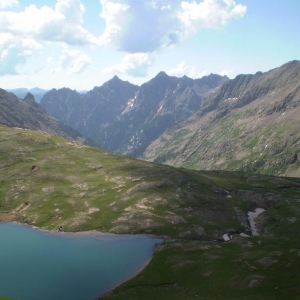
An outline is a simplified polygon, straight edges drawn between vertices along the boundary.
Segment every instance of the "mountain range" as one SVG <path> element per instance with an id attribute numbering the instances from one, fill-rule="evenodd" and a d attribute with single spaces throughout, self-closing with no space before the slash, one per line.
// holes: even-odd
<path id="1" fill-rule="evenodd" d="M 101 86 L 97 87 L 83 95 L 69 89 L 51 90 L 41 99 L 41 105 L 52 115 L 65 124 L 77 130 L 85 136 L 95 141 L 97 145 L 111 151 L 132 156 L 139 156 L 146 147 L 168 128 L 177 122 L 185 119 L 200 108 L 202 103 L 209 93 L 217 88 L 229 78 L 212 74 L 203 78 L 194 80 L 185 76 L 181 78 L 172 77 L 161 71 L 157 76 L 140 87 L 121 80 L 116 76 Z"/>
<path id="2" fill-rule="evenodd" d="M 84 136 L 94 140 L 97 145 L 110 151 L 155 162 L 199 170 L 204 169 L 216 169 L 258 172 L 268 174 L 300 176 L 298 159 L 300 135 L 298 129 L 300 124 L 298 118 L 300 86 L 300 61 L 292 61 L 265 73 L 242 74 L 233 79 L 212 74 L 196 80 L 187 77 L 177 78 L 161 72 L 154 78 L 140 87 L 121 80 L 116 76 L 101 86 L 97 87 L 83 95 L 69 89 L 51 90 L 42 98 L 41 103 L 45 110 L 67 125 L 77 130 Z"/>

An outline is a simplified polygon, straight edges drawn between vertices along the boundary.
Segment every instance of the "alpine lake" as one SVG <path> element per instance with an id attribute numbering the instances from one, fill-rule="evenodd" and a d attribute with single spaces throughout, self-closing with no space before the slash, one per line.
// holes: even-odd
<path id="1" fill-rule="evenodd" d="M 96 299 L 135 275 L 144 268 L 151 259 L 154 246 L 162 240 L 139 235 L 117 235 L 90 233 L 86 234 L 55 234 L 38 230 L 15 223 L 0 223 L 0 236 L 1 240 L 0 255 L 0 295 L 15 300 L 51 300 L 56 299 L 71 300 L 89 300 Z"/>

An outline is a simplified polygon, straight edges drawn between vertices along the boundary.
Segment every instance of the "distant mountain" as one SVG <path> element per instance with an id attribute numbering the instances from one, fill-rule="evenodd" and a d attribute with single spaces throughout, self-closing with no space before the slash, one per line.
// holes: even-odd
<path id="1" fill-rule="evenodd" d="M 85 94 L 80 94 L 69 89 L 52 90 L 45 95 L 41 101 L 41 105 L 51 114 L 61 121 L 82 133 L 83 135 L 92 139 L 100 146 L 106 149 L 128 155 L 136 156 L 142 152 L 144 148 L 168 128 L 177 122 L 185 119 L 200 108 L 203 100 L 207 98 L 210 92 L 228 80 L 228 78 L 213 74 L 196 80 L 186 77 L 178 78 L 169 76 L 161 71 L 157 76 L 140 87 L 121 80 L 116 76 L 102 85 Z"/>
<path id="2" fill-rule="evenodd" d="M 129 101 L 126 108 L 115 122 L 106 128 L 105 133 L 100 136 L 104 142 L 103 146 L 107 149 L 135 157 L 141 154 L 147 146 L 168 128 L 177 122 L 184 120 L 201 107 L 203 101 L 210 92 L 229 79 L 228 78 L 212 74 L 201 79 L 194 80 L 185 76 L 180 78 L 169 76 L 165 72 L 160 72 L 156 77 L 141 86 L 134 98 Z"/>
<path id="3" fill-rule="evenodd" d="M 58 135 L 68 139 L 74 139 L 83 142 L 86 140 L 78 132 L 71 128 L 63 124 L 58 121 L 53 117 L 47 114 L 45 110 L 37 103 L 35 101 L 34 97 L 31 93 L 27 93 L 23 100 L 19 99 L 17 96 L 2 89 L 0 89 L 0 124 L 5 125 L 11 127 L 17 127 L 36 130 L 40 130 L 54 135 Z"/>
<path id="4" fill-rule="evenodd" d="M 36 87 L 34 88 L 29 90 L 25 88 L 10 89 L 6 89 L 6 91 L 14 93 L 16 96 L 22 99 L 24 99 L 24 98 L 27 94 L 29 92 L 34 95 L 35 101 L 39 103 L 41 99 L 49 90 L 39 89 L 41 88 Z"/>
<path id="5" fill-rule="evenodd" d="M 73 90 L 66 88 L 60 89 L 58 90 L 54 89 L 47 93 L 42 99 L 41 104 L 46 110 L 49 113 L 57 118 L 57 119 L 80 132 L 86 137 L 93 139 L 98 145 L 103 146 L 103 142 L 100 136 L 101 132 L 104 131 L 107 126 L 115 121 L 120 116 L 127 105 L 129 99 L 134 98 L 134 96 L 139 87 L 128 82 L 120 80 L 116 75 L 115 77 L 105 83 L 100 87 L 96 87 L 85 94 L 81 94 Z"/>
<path id="6" fill-rule="evenodd" d="M 211 94 L 199 111 L 188 119 L 168 130 L 149 145 L 141 157 L 147 160 L 195 169 L 215 169 L 238 170 L 283 175 L 300 176 L 300 164 L 299 160 L 300 150 L 300 61 L 293 61 L 266 73 L 258 72 L 254 75 L 241 75 L 223 84 L 219 90 Z"/>

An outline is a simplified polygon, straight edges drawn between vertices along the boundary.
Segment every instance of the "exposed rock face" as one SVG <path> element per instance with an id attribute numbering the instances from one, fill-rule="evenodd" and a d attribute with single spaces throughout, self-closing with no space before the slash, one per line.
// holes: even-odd
<path id="1" fill-rule="evenodd" d="M 241 75 L 223 84 L 221 88 L 209 97 L 198 112 L 185 121 L 168 130 L 149 146 L 145 151 L 142 157 L 148 160 L 196 169 L 219 169 L 252 171 L 278 175 L 285 174 L 300 176 L 298 157 L 300 150 L 300 122 L 299 118 L 300 108 L 300 61 L 292 61 L 280 67 L 265 73 L 259 72 L 253 75 Z"/>
<path id="2" fill-rule="evenodd" d="M 103 146 L 104 142 L 101 133 L 106 130 L 104 129 L 119 117 L 127 105 L 129 99 L 134 98 L 135 94 L 139 87 L 137 86 L 121 80 L 116 76 L 100 87 L 96 87 L 92 90 L 85 94 L 80 94 L 76 91 L 65 88 L 58 90 L 54 89 L 47 93 L 42 99 L 41 104 L 48 112 L 59 120 L 77 130 L 85 136 L 94 140 L 98 145 Z"/>
<path id="3" fill-rule="evenodd" d="M 228 78 L 213 74 L 196 80 L 191 79 L 187 77 L 179 78 L 169 76 L 161 71 L 156 77 L 139 87 L 123 81 L 116 76 L 104 84 L 83 95 L 69 89 L 53 90 L 46 94 L 41 101 L 42 106 L 51 114 L 66 124 L 79 131 L 84 135 L 96 141 L 98 145 L 109 150 L 138 157 L 149 144 L 168 128 L 177 122 L 185 119 L 200 108 L 203 100 L 213 90 L 228 80 Z"/>
<path id="4" fill-rule="evenodd" d="M 63 124 L 59 122 L 51 116 L 47 114 L 45 110 L 37 103 L 35 102 L 34 97 L 31 93 L 28 93 L 25 98 L 24 101 L 18 98 L 12 93 L 7 92 L 0 88 L 0 124 L 5 125 L 11 127 L 18 127 L 37 130 L 41 130 L 55 135 L 59 135 L 65 138 L 70 139 L 76 139 L 84 142 L 85 140 L 78 132 Z"/>
<path id="5" fill-rule="evenodd" d="M 165 72 L 160 72 L 156 77 L 141 86 L 134 99 L 131 100 L 119 119 L 107 128 L 105 140 L 111 143 L 105 145 L 106 148 L 135 157 L 141 155 L 145 148 L 154 140 L 168 128 L 177 122 L 184 120 L 201 107 L 202 101 L 206 98 L 207 94 L 227 80 L 227 77 L 222 77 L 218 75 L 212 75 L 196 80 L 187 77 L 179 78 L 168 76 Z"/>

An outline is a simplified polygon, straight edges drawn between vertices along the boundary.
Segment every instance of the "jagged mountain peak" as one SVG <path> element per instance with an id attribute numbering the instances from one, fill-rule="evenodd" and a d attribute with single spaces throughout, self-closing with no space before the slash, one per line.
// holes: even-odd
<path id="1" fill-rule="evenodd" d="M 24 98 L 24 101 L 35 101 L 34 95 L 32 93 L 28 92 Z"/>
<path id="2" fill-rule="evenodd" d="M 125 81 L 121 79 L 116 75 L 114 77 L 109 80 L 105 82 L 102 86 L 96 87 L 93 88 L 95 89 L 108 88 L 112 88 L 122 86 L 127 86 L 138 87 L 138 86 L 131 83 L 127 81 Z"/>
<path id="3" fill-rule="evenodd" d="M 125 81 L 121 79 L 116 75 L 114 75 L 111 79 L 104 83 L 104 85 L 110 83 L 130 83 L 127 81 Z"/>
<path id="4" fill-rule="evenodd" d="M 49 91 L 50 93 L 60 91 L 66 91 L 70 90 L 70 89 L 66 87 L 61 87 L 63 88 L 58 88 L 60 89 L 53 88 Z"/>
<path id="5" fill-rule="evenodd" d="M 39 108 L 42 108 L 38 105 L 36 104 L 38 103 L 36 103 L 34 95 L 32 93 L 28 92 L 24 98 L 23 100 L 28 104 L 35 107 L 39 106 Z"/>
<path id="6" fill-rule="evenodd" d="M 113 75 L 115 76 L 111 79 L 114 80 L 120 80 L 120 79 L 117 75 Z"/>
<path id="7" fill-rule="evenodd" d="M 103 84 L 104 85 L 114 83 L 114 84 L 117 83 L 124 82 L 124 81 L 120 79 L 117 75 L 114 75 L 114 76 Z"/>
<path id="8" fill-rule="evenodd" d="M 161 71 L 153 78 L 155 79 L 156 78 L 160 79 L 161 78 L 169 78 L 170 77 L 165 71 Z"/>
<path id="9" fill-rule="evenodd" d="M 156 76 L 149 81 L 141 85 L 143 86 L 141 87 L 146 86 L 152 86 L 154 84 L 159 84 L 164 83 L 162 84 L 167 84 L 171 81 L 178 80 L 178 78 L 176 77 L 170 76 L 164 71 L 160 71 Z"/>
<path id="10" fill-rule="evenodd" d="M 195 80 L 191 78 L 186 75 L 184 75 L 181 79 L 182 81 L 188 84 L 192 84 L 194 81 Z"/>

